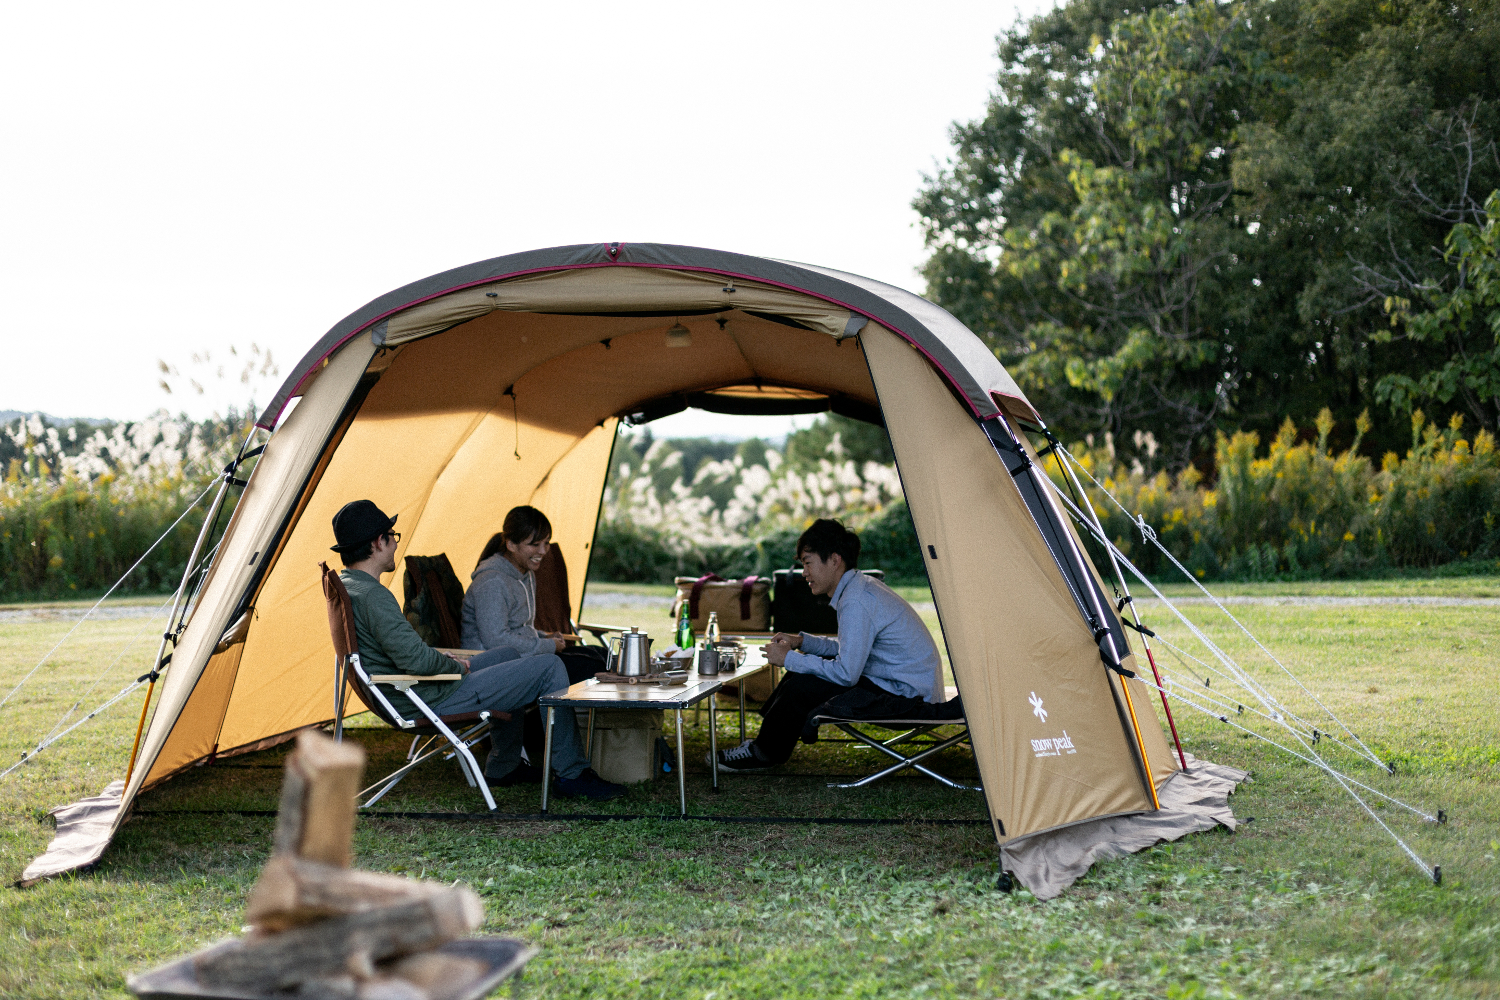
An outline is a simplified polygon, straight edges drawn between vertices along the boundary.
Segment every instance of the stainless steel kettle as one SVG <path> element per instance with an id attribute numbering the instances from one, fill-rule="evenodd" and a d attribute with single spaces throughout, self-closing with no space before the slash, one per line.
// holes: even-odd
<path id="1" fill-rule="evenodd" d="M 628 677 L 644 676 L 650 673 L 651 667 L 650 648 L 652 641 L 648 634 L 635 627 L 611 640 L 606 667 L 607 670 Z"/>

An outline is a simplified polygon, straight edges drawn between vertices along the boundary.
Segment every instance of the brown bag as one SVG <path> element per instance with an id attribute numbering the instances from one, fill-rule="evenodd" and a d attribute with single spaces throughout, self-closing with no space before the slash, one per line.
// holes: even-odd
<path id="1" fill-rule="evenodd" d="M 770 626 L 770 579 L 751 575 L 743 579 L 725 580 L 715 574 L 708 574 L 700 578 L 675 577 L 678 593 L 670 614 L 675 621 L 680 614 L 682 602 L 688 600 L 694 632 L 701 636 L 706 628 L 710 611 L 716 613 L 721 632 L 726 635 L 738 632 L 766 632 Z"/>

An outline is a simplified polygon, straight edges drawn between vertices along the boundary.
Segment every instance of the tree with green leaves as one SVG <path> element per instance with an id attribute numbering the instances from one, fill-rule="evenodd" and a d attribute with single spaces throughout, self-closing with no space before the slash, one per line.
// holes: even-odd
<path id="1" fill-rule="evenodd" d="M 1486 429 L 1495 430 L 1500 424 L 1500 191 L 1494 191 L 1485 202 L 1485 224 L 1458 223 L 1447 236 L 1448 259 L 1457 266 L 1451 289 L 1431 284 L 1419 290 L 1429 309 L 1415 312 L 1411 299 L 1394 295 L 1384 302 L 1395 326 L 1404 328 L 1406 338 L 1412 343 L 1438 346 L 1449 358 L 1438 366 L 1415 377 L 1404 373 L 1388 373 L 1376 386 L 1377 395 L 1406 410 L 1416 403 L 1435 400 L 1446 405 L 1457 399 Z"/>
<path id="2" fill-rule="evenodd" d="M 1243 427 L 1269 434 L 1288 416 L 1305 426 L 1326 404 L 1344 427 L 1372 403 L 1381 376 L 1430 370 L 1432 353 L 1382 342 L 1384 297 L 1445 281 L 1442 241 L 1455 222 L 1473 221 L 1473 193 L 1500 181 L 1492 153 L 1500 86 L 1492 53 L 1500 50 L 1500 2 L 1441 3 L 1436 0 L 1256 0 L 1130 3 L 1075 0 L 999 36 L 1001 71 L 985 117 L 953 127 L 954 155 L 916 197 L 931 253 L 925 269 L 930 295 L 983 335 L 1054 424 L 1068 437 L 1110 430 L 1128 452 L 1131 431 L 1149 431 L 1163 446 L 1156 464 L 1210 463 L 1214 433 Z M 1404 420 L 1386 410 L 1369 437 L 1376 448 L 1390 446 L 1404 433 Z"/>

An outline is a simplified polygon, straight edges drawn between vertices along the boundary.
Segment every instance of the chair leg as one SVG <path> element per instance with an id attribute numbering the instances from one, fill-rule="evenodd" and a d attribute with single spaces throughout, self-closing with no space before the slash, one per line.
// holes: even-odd
<path id="1" fill-rule="evenodd" d="M 336 657 L 335 667 L 334 726 L 333 736 L 336 742 L 341 742 L 343 734 L 344 696 L 345 682 L 345 672 L 346 668 L 342 657 Z"/>
<path id="2" fill-rule="evenodd" d="M 367 809 L 392 790 L 409 773 L 426 761 L 439 754 L 449 758 L 456 757 L 468 784 L 481 790 L 490 811 L 497 809 L 480 769 L 468 748 L 483 738 L 489 727 L 487 719 L 456 736 L 439 722 L 449 742 L 440 742 L 436 736 L 415 739 L 407 764 L 358 793 L 357 800 L 378 787 L 378 792 L 359 806 Z M 416 746 L 425 739 L 420 753 Z"/>
<path id="3" fill-rule="evenodd" d="M 962 784 L 924 766 L 919 762 L 948 747 L 964 742 L 968 737 L 967 726 L 961 733 L 931 745 L 919 753 L 908 757 L 893 749 L 888 744 L 895 741 L 877 741 L 844 722 L 837 727 L 868 746 L 881 751 L 894 758 L 898 762 L 885 769 L 851 783 L 830 783 L 828 787 L 837 788 L 857 788 L 866 786 L 907 768 L 912 768 L 948 787 L 958 790 L 982 791 L 981 787 Z"/>
<path id="4" fill-rule="evenodd" d="M 408 774 L 423 763 L 439 753 L 458 758 L 460 767 L 471 787 L 475 784 L 468 770 L 469 764 L 457 753 L 457 748 L 444 745 L 431 746 L 429 741 L 429 747 L 414 757 L 409 757 L 407 764 L 358 793 L 357 799 L 378 788 L 379 792 L 362 804 L 359 808 L 368 808 L 389 792 Z M 465 747 L 471 746 L 483 738 L 490 724 L 486 721 L 475 725 L 458 737 Z M 487 785 L 480 785 L 487 791 Z"/>
<path id="5" fill-rule="evenodd" d="M 460 761 L 472 776 L 471 785 L 476 785 L 482 794 L 489 811 L 495 811 L 497 807 L 481 769 L 470 751 L 469 747 L 457 738 L 442 722 L 438 721 L 437 726 L 460 757 Z"/>

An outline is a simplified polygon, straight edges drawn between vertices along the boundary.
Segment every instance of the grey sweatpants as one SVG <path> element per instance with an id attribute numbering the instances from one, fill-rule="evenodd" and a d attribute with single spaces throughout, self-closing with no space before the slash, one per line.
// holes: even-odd
<path id="1" fill-rule="evenodd" d="M 509 722 L 492 721 L 491 733 L 492 749 L 485 767 L 486 774 L 493 778 L 502 778 L 521 761 L 524 709 L 543 695 L 569 687 L 567 669 L 556 654 L 521 655 L 514 649 L 500 646 L 470 659 L 470 673 L 453 692 L 441 702 L 440 714 L 487 710 L 509 712 L 513 716 Z M 562 778 L 576 778 L 589 766 L 578 731 L 574 711 L 557 712 L 552 751 L 552 768 Z"/>

